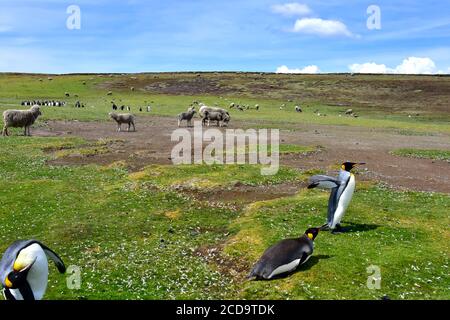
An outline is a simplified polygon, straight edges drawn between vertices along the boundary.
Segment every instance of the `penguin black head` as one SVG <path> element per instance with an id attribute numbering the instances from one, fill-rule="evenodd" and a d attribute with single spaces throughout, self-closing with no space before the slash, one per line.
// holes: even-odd
<path id="1" fill-rule="evenodd" d="M 342 163 L 341 167 L 343 171 L 344 170 L 350 172 L 355 166 L 362 165 L 366 163 L 360 163 L 348 162 L 349 161 Z"/>
<path id="2" fill-rule="evenodd" d="M 5 280 L 5 284 L 7 288 L 14 289 L 16 289 L 22 287 L 26 282 L 28 273 L 32 266 L 33 266 L 34 262 L 30 264 L 30 265 L 23 269 L 18 271 L 14 270 L 9 273 Z"/>
<path id="3" fill-rule="evenodd" d="M 318 234 L 320 229 L 318 228 L 310 228 L 305 231 L 305 235 L 311 240 L 314 240 Z"/>

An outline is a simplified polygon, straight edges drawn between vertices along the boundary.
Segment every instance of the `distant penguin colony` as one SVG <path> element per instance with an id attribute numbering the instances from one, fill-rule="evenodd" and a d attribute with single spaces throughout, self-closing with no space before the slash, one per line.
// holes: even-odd
<path id="1" fill-rule="evenodd" d="M 8 300 L 42 300 L 46 291 L 48 280 L 48 263 L 47 256 L 54 262 L 60 273 L 64 273 L 66 268 L 62 260 L 56 253 L 46 246 L 38 241 L 34 240 L 18 240 L 8 247 L 0 262 L 0 274 L 4 297 Z"/>

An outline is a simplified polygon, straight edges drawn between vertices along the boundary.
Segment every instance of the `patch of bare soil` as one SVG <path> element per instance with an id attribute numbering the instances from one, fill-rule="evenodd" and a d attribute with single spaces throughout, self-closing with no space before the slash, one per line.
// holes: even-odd
<path id="1" fill-rule="evenodd" d="M 244 280 L 246 275 L 250 269 L 250 265 L 243 260 L 233 259 L 223 254 L 223 248 L 224 244 L 218 244 L 220 245 L 208 246 L 202 246 L 198 248 L 194 251 L 194 255 L 199 257 L 203 259 L 206 263 L 214 264 L 218 268 L 221 273 L 232 277 L 239 280 Z"/>
<path id="2" fill-rule="evenodd" d="M 298 125 L 287 131 L 282 130 L 280 135 L 281 143 L 315 146 L 319 145 L 324 147 L 323 151 L 306 155 L 290 154 L 281 156 L 281 164 L 290 166 L 304 170 L 321 169 L 333 175 L 337 164 L 349 160 L 368 163 L 361 170 L 360 179 L 374 179 L 400 189 L 450 193 L 450 166 L 448 162 L 392 156 L 390 151 L 400 148 L 439 149 L 450 150 L 450 137 L 445 134 L 418 136 L 410 136 L 400 135 L 391 130 L 371 129 L 360 127 L 321 125 Z M 171 142 L 170 135 L 176 127 L 176 119 L 155 116 L 142 118 L 137 124 L 137 132 L 116 132 L 114 122 L 104 122 L 49 121 L 48 128 L 34 130 L 33 134 L 39 136 L 79 136 L 91 141 L 102 139 L 120 140 L 107 145 L 111 152 L 85 157 L 71 157 L 49 161 L 55 165 L 73 165 L 94 164 L 107 165 L 117 161 L 125 161 L 129 170 L 136 171 L 150 164 L 172 164 L 170 157 L 172 148 L 177 142 Z M 222 191 L 221 199 L 236 197 L 238 199 L 252 198 L 256 200 L 261 199 L 259 193 L 272 193 L 276 198 L 278 190 L 247 190 L 242 187 L 236 191 Z M 265 122 L 243 122 L 235 121 L 229 128 L 245 128 L 254 126 L 261 127 Z M 197 194 L 201 198 L 215 195 L 209 194 L 205 195 Z"/>
<path id="3" fill-rule="evenodd" d="M 302 188 L 306 187 L 307 183 L 305 182 L 289 182 L 273 185 L 267 185 L 253 186 L 236 183 L 235 185 L 225 188 L 217 188 L 205 190 L 178 187 L 177 191 L 184 193 L 196 200 L 201 201 L 206 201 L 209 203 L 231 203 L 237 205 L 241 205 L 255 202 L 275 199 L 294 195 Z"/>

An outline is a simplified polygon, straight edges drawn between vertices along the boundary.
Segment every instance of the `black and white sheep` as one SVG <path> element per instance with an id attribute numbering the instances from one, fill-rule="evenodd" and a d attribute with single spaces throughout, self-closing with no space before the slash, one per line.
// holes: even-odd
<path id="1" fill-rule="evenodd" d="M 13 127 L 24 127 L 24 136 L 31 136 L 30 130 L 30 126 L 33 125 L 37 118 L 42 114 L 38 105 L 33 105 L 30 109 L 26 110 L 7 110 L 3 112 L 4 128 L 3 126 L 2 135 L 4 136 L 8 136 L 8 128 Z"/>
<path id="2" fill-rule="evenodd" d="M 112 112 L 108 114 L 112 119 L 116 121 L 118 126 L 118 132 L 121 132 L 121 125 L 124 124 L 128 124 L 128 133 L 130 130 L 131 126 L 133 126 L 133 131 L 136 131 L 135 126 L 135 119 L 134 115 L 130 114 L 119 114 Z"/>
<path id="3" fill-rule="evenodd" d="M 230 117 L 228 113 L 224 113 L 216 111 L 212 111 L 204 110 L 204 115 L 202 119 L 202 125 L 206 125 L 206 121 L 207 122 L 207 126 L 210 126 L 210 121 L 217 121 L 217 126 L 229 125 L 228 124 L 229 120 L 230 122 Z M 221 122 L 223 123 L 221 125 L 220 121 Z"/>
<path id="4" fill-rule="evenodd" d="M 180 127 L 182 120 L 186 120 L 187 121 L 187 125 L 188 127 L 191 126 L 191 121 L 196 112 L 194 109 L 190 109 L 186 112 L 185 112 L 178 114 L 177 119 L 178 117 L 178 127 Z"/>

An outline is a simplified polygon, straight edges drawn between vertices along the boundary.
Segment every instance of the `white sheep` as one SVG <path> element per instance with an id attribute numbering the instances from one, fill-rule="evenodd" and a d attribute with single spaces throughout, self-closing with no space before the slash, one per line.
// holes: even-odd
<path id="1" fill-rule="evenodd" d="M 212 112 L 219 112 L 225 115 L 228 115 L 229 117 L 229 112 L 226 110 L 221 108 L 215 107 L 209 107 L 205 105 L 202 105 L 199 110 L 199 114 L 203 119 L 205 111 Z"/>
<path id="2" fill-rule="evenodd" d="M 135 126 L 135 119 L 134 115 L 128 113 L 126 114 L 119 114 L 112 112 L 108 114 L 110 115 L 109 116 L 117 122 L 118 128 L 118 132 L 121 132 L 121 126 L 123 123 L 128 124 L 128 133 L 130 130 L 131 126 L 133 126 L 133 131 L 136 131 Z"/>
<path id="3" fill-rule="evenodd" d="M 38 105 L 33 105 L 30 109 L 26 110 L 7 110 L 3 112 L 4 125 L 2 133 L 3 136 L 8 136 L 8 128 L 13 127 L 24 127 L 24 136 L 31 136 L 30 130 L 30 126 L 33 125 L 37 118 L 42 114 Z"/>

